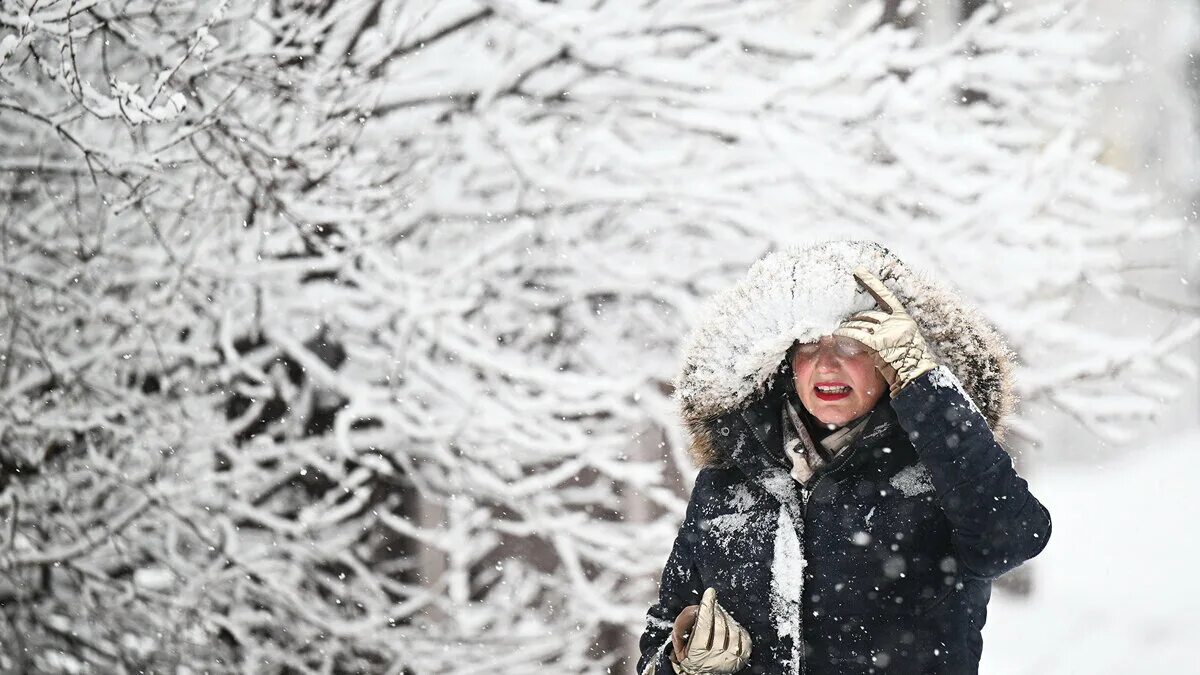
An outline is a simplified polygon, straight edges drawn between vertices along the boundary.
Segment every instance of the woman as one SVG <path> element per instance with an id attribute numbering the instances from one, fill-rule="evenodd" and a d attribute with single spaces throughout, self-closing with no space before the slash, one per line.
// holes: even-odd
<path id="1" fill-rule="evenodd" d="M 945 287 L 911 272 L 885 248 L 868 242 L 832 242 L 775 253 L 758 262 L 741 283 L 716 298 L 686 345 L 676 394 L 693 439 L 692 456 L 701 467 L 641 642 L 640 673 L 779 673 L 811 675 L 869 673 L 976 673 L 982 649 L 981 637 L 992 580 L 1041 552 L 1052 529 L 1048 512 L 1031 494 L 998 441 L 1003 417 L 1011 411 L 1010 355 L 995 331 Z"/>

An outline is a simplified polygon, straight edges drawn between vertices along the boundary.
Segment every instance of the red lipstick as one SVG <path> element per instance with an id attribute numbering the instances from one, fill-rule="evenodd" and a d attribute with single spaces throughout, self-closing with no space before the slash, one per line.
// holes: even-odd
<path id="1" fill-rule="evenodd" d="M 815 383 L 814 388 L 815 395 L 822 401 L 835 401 L 843 399 L 849 396 L 851 389 L 849 385 L 843 382 L 830 381 Z"/>

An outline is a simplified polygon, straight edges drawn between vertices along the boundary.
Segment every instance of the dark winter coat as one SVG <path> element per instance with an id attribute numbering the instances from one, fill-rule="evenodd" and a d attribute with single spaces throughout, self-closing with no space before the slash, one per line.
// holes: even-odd
<path id="1" fill-rule="evenodd" d="M 870 673 L 977 673 L 991 580 L 1039 553 L 1050 538 L 1050 514 L 1032 495 L 997 439 L 1001 418 L 1011 407 L 1007 352 L 993 330 L 946 289 L 909 272 L 890 253 L 873 244 L 843 242 L 778 253 L 758 263 L 744 282 L 716 300 L 685 350 L 685 368 L 676 387 L 694 441 L 693 454 L 700 467 L 683 522 L 663 572 L 658 603 L 650 609 L 637 672 L 656 662 L 658 675 L 669 675 L 670 627 L 681 609 L 698 602 L 705 588 L 715 587 L 720 602 L 750 633 L 754 650 L 745 672 L 816 675 Z M 860 263 L 878 274 L 908 307 L 942 366 L 907 385 L 894 400 L 885 397 L 875 406 L 861 435 L 804 489 L 788 475 L 790 464 L 782 450 L 781 407 L 792 377 L 783 356 L 791 342 L 826 334 L 865 302 L 840 278 Z"/>

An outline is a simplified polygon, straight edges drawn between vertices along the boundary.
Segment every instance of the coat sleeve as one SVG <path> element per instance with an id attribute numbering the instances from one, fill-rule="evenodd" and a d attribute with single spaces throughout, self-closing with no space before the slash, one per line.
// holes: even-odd
<path id="1" fill-rule="evenodd" d="M 997 442 L 984 417 L 966 394 L 957 378 L 943 365 L 907 384 L 891 402 L 921 461 L 927 468 L 941 506 L 951 526 L 954 549 L 965 574 L 987 579 L 994 579 L 1040 553 L 1047 544 L 1051 531 L 1049 511 L 1031 494 L 1027 482 L 1017 474 L 1010 456 Z"/>
<path id="2" fill-rule="evenodd" d="M 696 481 L 684 518 L 661 576 L 658 602 L 647 611 L 647 624 L 639 643 L 641 656 L 637 668 L 638 675 L 673 675 L 675 671 L 669 658 L 671 651 L 671 635 L 674 622 L 680 611 L 687 606 L 699 604 L 703 590 L 698 569 L 696 546 L 698 531 L 696 519 L 696 496 L 701 487 L 705 472 L 702 470 Z"/>

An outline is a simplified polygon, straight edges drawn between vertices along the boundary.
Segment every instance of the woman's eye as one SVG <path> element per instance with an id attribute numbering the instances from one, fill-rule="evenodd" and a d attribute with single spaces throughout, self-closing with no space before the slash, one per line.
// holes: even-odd
<path id="1" fill-rule="evenodd" d="M 841 338 L 832 343 L 831 352 L 840 358 L 851 358 L 859 356 L 865 352 L 865 347 L 856 341 L 844 338 Z M 810 359 L 818 355 L 821 350 L 821 343 L 813 342 L 815 343 L 802 343 L 796 347 L 796 354 L 803 358 Z"/>

